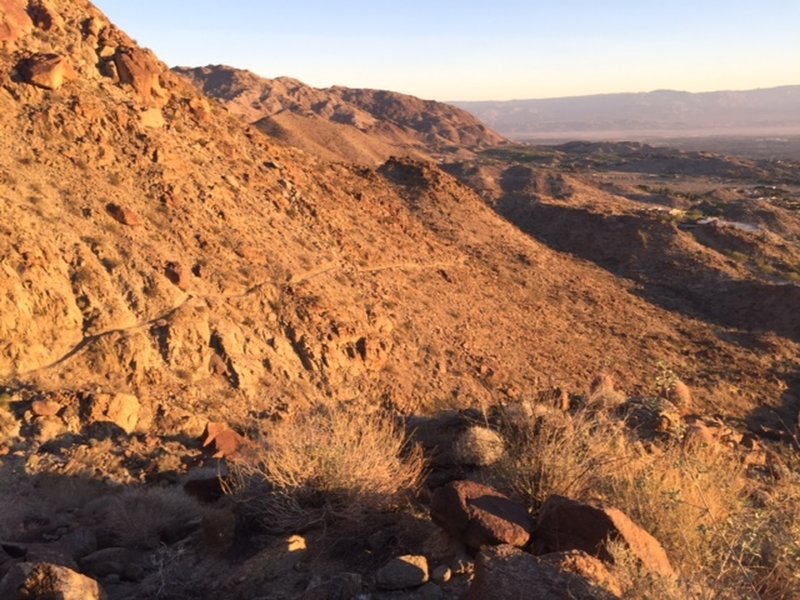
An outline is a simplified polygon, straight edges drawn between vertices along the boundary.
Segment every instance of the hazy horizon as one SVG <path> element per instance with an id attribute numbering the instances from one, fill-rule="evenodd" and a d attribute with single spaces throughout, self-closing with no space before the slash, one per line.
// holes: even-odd
<path id="1" fill-rule="evenodd" d="M 800 20 L 800 4 L 789 0 L 766 0 L 756 7 L 752 2 L 680 1 L 654 6 L 631 0 L 617 0 L 602 4 L 581 0 L 529 2 L 502 0 L 491 4 L 445 0 L 433 3 L 414 0 L 391 7 L 363 0 L 349 0 L 333 4 L 317 0 L 293 3 L 233 0 L 224 4 L 203 0 L 191 4 L 118 0 L 99 0 L 95 3 L 120 27 L 172 66 L 228 65 L 248 69 L 264 77 L 291 76 L 319 88 L 334 85 L 391 90 L 443 101 L 513 100 L 672 89 L 693 92 L 754 89 L 794 84 L 800 72 L 800 39 L 794 27 Z"/>

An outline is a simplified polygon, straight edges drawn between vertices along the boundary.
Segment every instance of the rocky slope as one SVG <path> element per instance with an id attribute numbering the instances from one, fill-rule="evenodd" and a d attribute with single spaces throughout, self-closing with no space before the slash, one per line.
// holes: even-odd
<path id="1" fill-rule="evenodd" d="M 622 277 L 600 262 L 555 249 L 498 215 L 476 192 L 432 164 L 406 158 L 386 160 L 379 168 L 329 163 L 270 139 L 178 76 L 83 0 L 0 0 L 0 208 L 4 217 L 0 239 L 0 437 L 2 491 L 0 575 L 29 563 L 54 563 L 98 577 L 113 598 L 205 596 L 167 589 L 175 566 L 205 576 L 208 557 L 216 565 L 202 585 L 213 585 L 217 597 L 246 598 L 265 594 L 279 575 L 300 577 L 283 538 L 260 538 L 222 507 L 201 508 L 175 483 L 225 470 L 223 459 L 248 439 L 313 407 L 352 406 L 362 414 L 388 409 L 394 418 L 533 400 L 559 386 L 558 398 L 585 395 L 594 374 L 608 369 L 630 396 L 650 395 L 664 360 L 694 389 L 694 408 L 742 420 L 759 407 L 786 407 L 797 400 L 798 330 L 793 315 L 748 321 L 763 305 L 739 306 L 735 296 L 722 297 L 742 319 L 720 322 L 671 304 L 625 272 Z M 745 269 L 720 259 L 673 225 L 649 222 L 643 227 L 623 221 L 617 228 L 643 252 L 663 236 L 714 267 L 702 286 L 747 280 Z M 568 179 L 574 210 L 593 201 L 611 224 L 617 196 Z M 564 189 L 545 178 L 537 190 L 548 206 L 563 203 Z M 394 531 L 432 528 L 411 509 Z M 791 303 L 796 289 L 765 285 L 762 292 Z M 577 232 L 562 243 L 592 242 L 590 234 Z M 310 577 L 291 584 L 312 588 Z M 357 100 L 371 107 L 373 94 Z M 299 597 L 293 587 L 282 597 Z"/>
<path id="2" fill-rule="evenodd" d="M 189 78 L 209 96 L 222 102 L 234 113 L 271 135 L 328 160 L 341 160 L 374 166 L 394 155 L 420 157 L 442 154 L 469 156 L 472 149 L 502 143 L 504 139 L 463 110 L 439 102 L 427 101 L 394 92 L 337 87 L 317 89 L 291 78 L 265 79 L 247 71 L 225 66 L 209 66 L 194 68 L 177 68 L 173 71 Z"/>

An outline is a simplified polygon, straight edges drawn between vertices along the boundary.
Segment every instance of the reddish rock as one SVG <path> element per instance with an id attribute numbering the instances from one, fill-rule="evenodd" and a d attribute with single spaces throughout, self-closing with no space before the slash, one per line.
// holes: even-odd
<path id="1" fill-rule="evenodd" d="M 513 546 L 524 546 L 530 538 L 533 523 L 525 507 L 491 488 L 471 481 L 457 481 L 435 490 L 431 502 L 431 518 L 453 538 L 474 549 L 478 549 L 486 545 L 509 544 Z"/>
<path id="2" fill-rule="evenodd" d="M 245 441 L 243 437 L 224 423 L 209 422 L 206 429 L 206 433 L 203 446 L 207 447 L 213 444 L 214 453 L 213 458 L 227 458 L 236 455 Z"/>
<path id="3" fill-rule="evenodd" d="M 130 47 L 118 47 L 113 59 L 120 83 L 131 85 L 140 101 L 147 106 L 155 106 L 157 102 L 153 92 L 159 93 L 160 89 L 158 78 L 159 70 L 157 63 L 142 49 Z"/>
<path id="4" fill-rule="evenodd" d="M 12 44 L 22 36 L 31 32 L 33 28 L 33 23 L 27 12 L 27 2 L 24 0 L 0 0 L 0 46 L 7 46 Z"/>
<path id="5" fill-rule="evenodd" d="M 184 290 L 189 288 L 191 280 L 190 272 L 179 263 L 171 262 L 165 266 L 165 275 L 175 285 Z"/>
<path id="6" fill-rule="evenodd" d="M 211 107 L 209 103 L 205 98 L 199 97 L 194 97 L 189 100 L 188 105 L 194 119 L 200 123 L 204 123 L 208 121 L 211 115 Z"/>
<path id="7" fill-rule="evenodd" d="M 582 550 L 605 561 L 614 562 L 606 545 L 609 540 L 621 540 L 650 572 L 665 576 L 674 576 L 674 571 L 664 549 L 658 541 L 636 524 L 620 510 L 597 503 L 582 503 L 560 496 L 551 496 L 541 508 L 534 533 L 534 549 L 537 554 L 542 554 L 572 550 Z"/>
<path id="8" fill-rule="evenodd" d="M 686 415 L 690 413 L 693 404 L 693 400 L 691 392 L 688 386 L 680 380 L 675 380 L 670 387 L 666 390 L 665 399 L 673 403 L 677 408 L 681 415 Z"/>
<path id="9" fill-rule="evenodd" d="M 622 596 L 623 591 L 619 581 L 604 562 L 580 550 L 572 550 L 570 551 L 547 554 L 539 557 L 541 561 L 554 565 L 562 572 L 574 573 L 593 585 L 603 589 L 615 596 Z"/>
<path id="10" fill-rule="evenodd" d="M 64 23 L 62 18 L 58 12 L 48 0 L 30 0 L 28 7 L 28 13 L 32 20 L 34 25 L 38 28 L 46 31 L 63 27 Z"/>
<path id="11" fill-rule="evenodd" d="M 95 394 L 90 401 L 90 410 L 89 419 L 90 423 L 111 422 L 129 434 L 134 431 L 138 422 L 141 406 L 137 397 L 129 394 Z"/>
<path id="12" fill-rule="evenodd" d="M 612 600 L 616 596 L 574 572 L 560 570 L 558 565 L 527 553 L 508 545 L 502 545 L 484 549 L 477 558 L 474 578 L 467 597 L 471 600 L 517 600 L 525 598 L 555 600 Z"/>
<path id="13" fill-rule="evenodd" d="M 123 224 L 130 226 L 136 226 L 140 224 L 138 217 L 131 209 L 114 204 L 108 204 L 106 208 L 108 212 L 114 219 Z"/>
<path id="14" fill-rule="evenodd" d="M 62 86 L 65 80 L 72 72 L 71 66 L 66 58 L 56 54 L 40 54 L 27 59 L 19 64 L 17 70 L 25 82 L 45 89 L 56 90 Z"/>
<path id="15" fill-rule="evenodd" d="M 31 410 L 35 416 L 42 417 L 48 417 L 57 415 L 59 411 L 64 407 L 58 402 L 51 399 L 45 399 L 41 400 L 36 400 L 32 402 Z"/>

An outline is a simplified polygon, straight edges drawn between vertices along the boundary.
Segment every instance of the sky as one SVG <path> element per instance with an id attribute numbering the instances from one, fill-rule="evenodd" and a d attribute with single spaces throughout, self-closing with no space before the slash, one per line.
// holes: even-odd
<path id="1" fill-rule="evenodd" d="M 250 70 L 264 77 L 291 76 L 319 88 L 334 85 L 391 90 L 443 101 L 527 99 L 662 89 L 690 91 L 740 90 L 800 83 L 800 0 L 430 0 L 279 0 L 93 0 L 115 23 L 171 66 L 223 64 Z"/>

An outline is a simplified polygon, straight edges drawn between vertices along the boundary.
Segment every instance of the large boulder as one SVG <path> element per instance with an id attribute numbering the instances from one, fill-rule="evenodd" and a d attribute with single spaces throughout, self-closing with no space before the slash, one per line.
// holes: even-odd
<path id="1" fill-rule="evenodd" d="M 517 503 L 490 487 L 471 481 L 458 481 L 439 488 L 433 494 L 431 502 L 431 518 L 452 537 L 475 550 L 487 545 L 509 544 L 513 546 L 523 546 L 528 542 L 534 524 L 525 507 Z"/>
<path id="2" fill-rule="evenodd" d="M 111 422 L 129 434 L 133 433 L 138 423 L 141 409 L 141 405 L 137 397 L 133 395 L 120 393 L 114 394 L 107 394 L 99 393 L 93 395 L 90 400 L 89 413 L 89 423 Z"/>
<path id="3" fill-rule="evenodd" d="M 539 513 L 534 534 L 534 550 L 536 554 L 542 554 L 572 550 L 582 550 L 603 560 L 613 562 L 613 558 L 608 547 L 608 541 L 620 541 L 640 560 L 643 567 L 655 574 L 672 577 L 675 573 L 666 553 L 659 542 L 620 510 L 595 502 L 580 502 L 560 496 L 554 495 L 545 502 Z"/>
<path id="4" fill-rule="evenodd" d="M 37 599 L 46 600 L 105 600 L 106 595 L 97 582 L 68 568 L 47 563 L 21 563 L 14 566 L 6 575 L 0 583 L 0 598 L 7 600 Z"/>
<path id="5" fill-rule="evenodd" d="M 44 89 L 53 90 L 59 89 L 67 78 L 73 74 L 72 68 L 67 58 L 56 54 L 37 54 L 21 62 L 17 67 L 17 71 L 25 82 Z"/>
<path id="6" fill-rule="evenodd" d="M 484 549 L 477 558 L 474 578 L 470 587 L 468 596 L 469 600 L 482 600 L 488 598 L 495 600 L 517 600 L 523 598 L 540 598 L 550 600 L 611 600 L 618 597 L 574 572 L 560 570 L 557 565 L 508 545 L 502 545 Z"/>
<path id="7" fill-rule="evenodd" d="M 130 85 L 141 103 L 147 106 L 159 108 L 163 103 L 163 91 L 160 86 L 159 79 L 159 67 L 155 60 L 140 48 L 128 47 L 118 47 L 113 57 L 120 83 Z"/>

